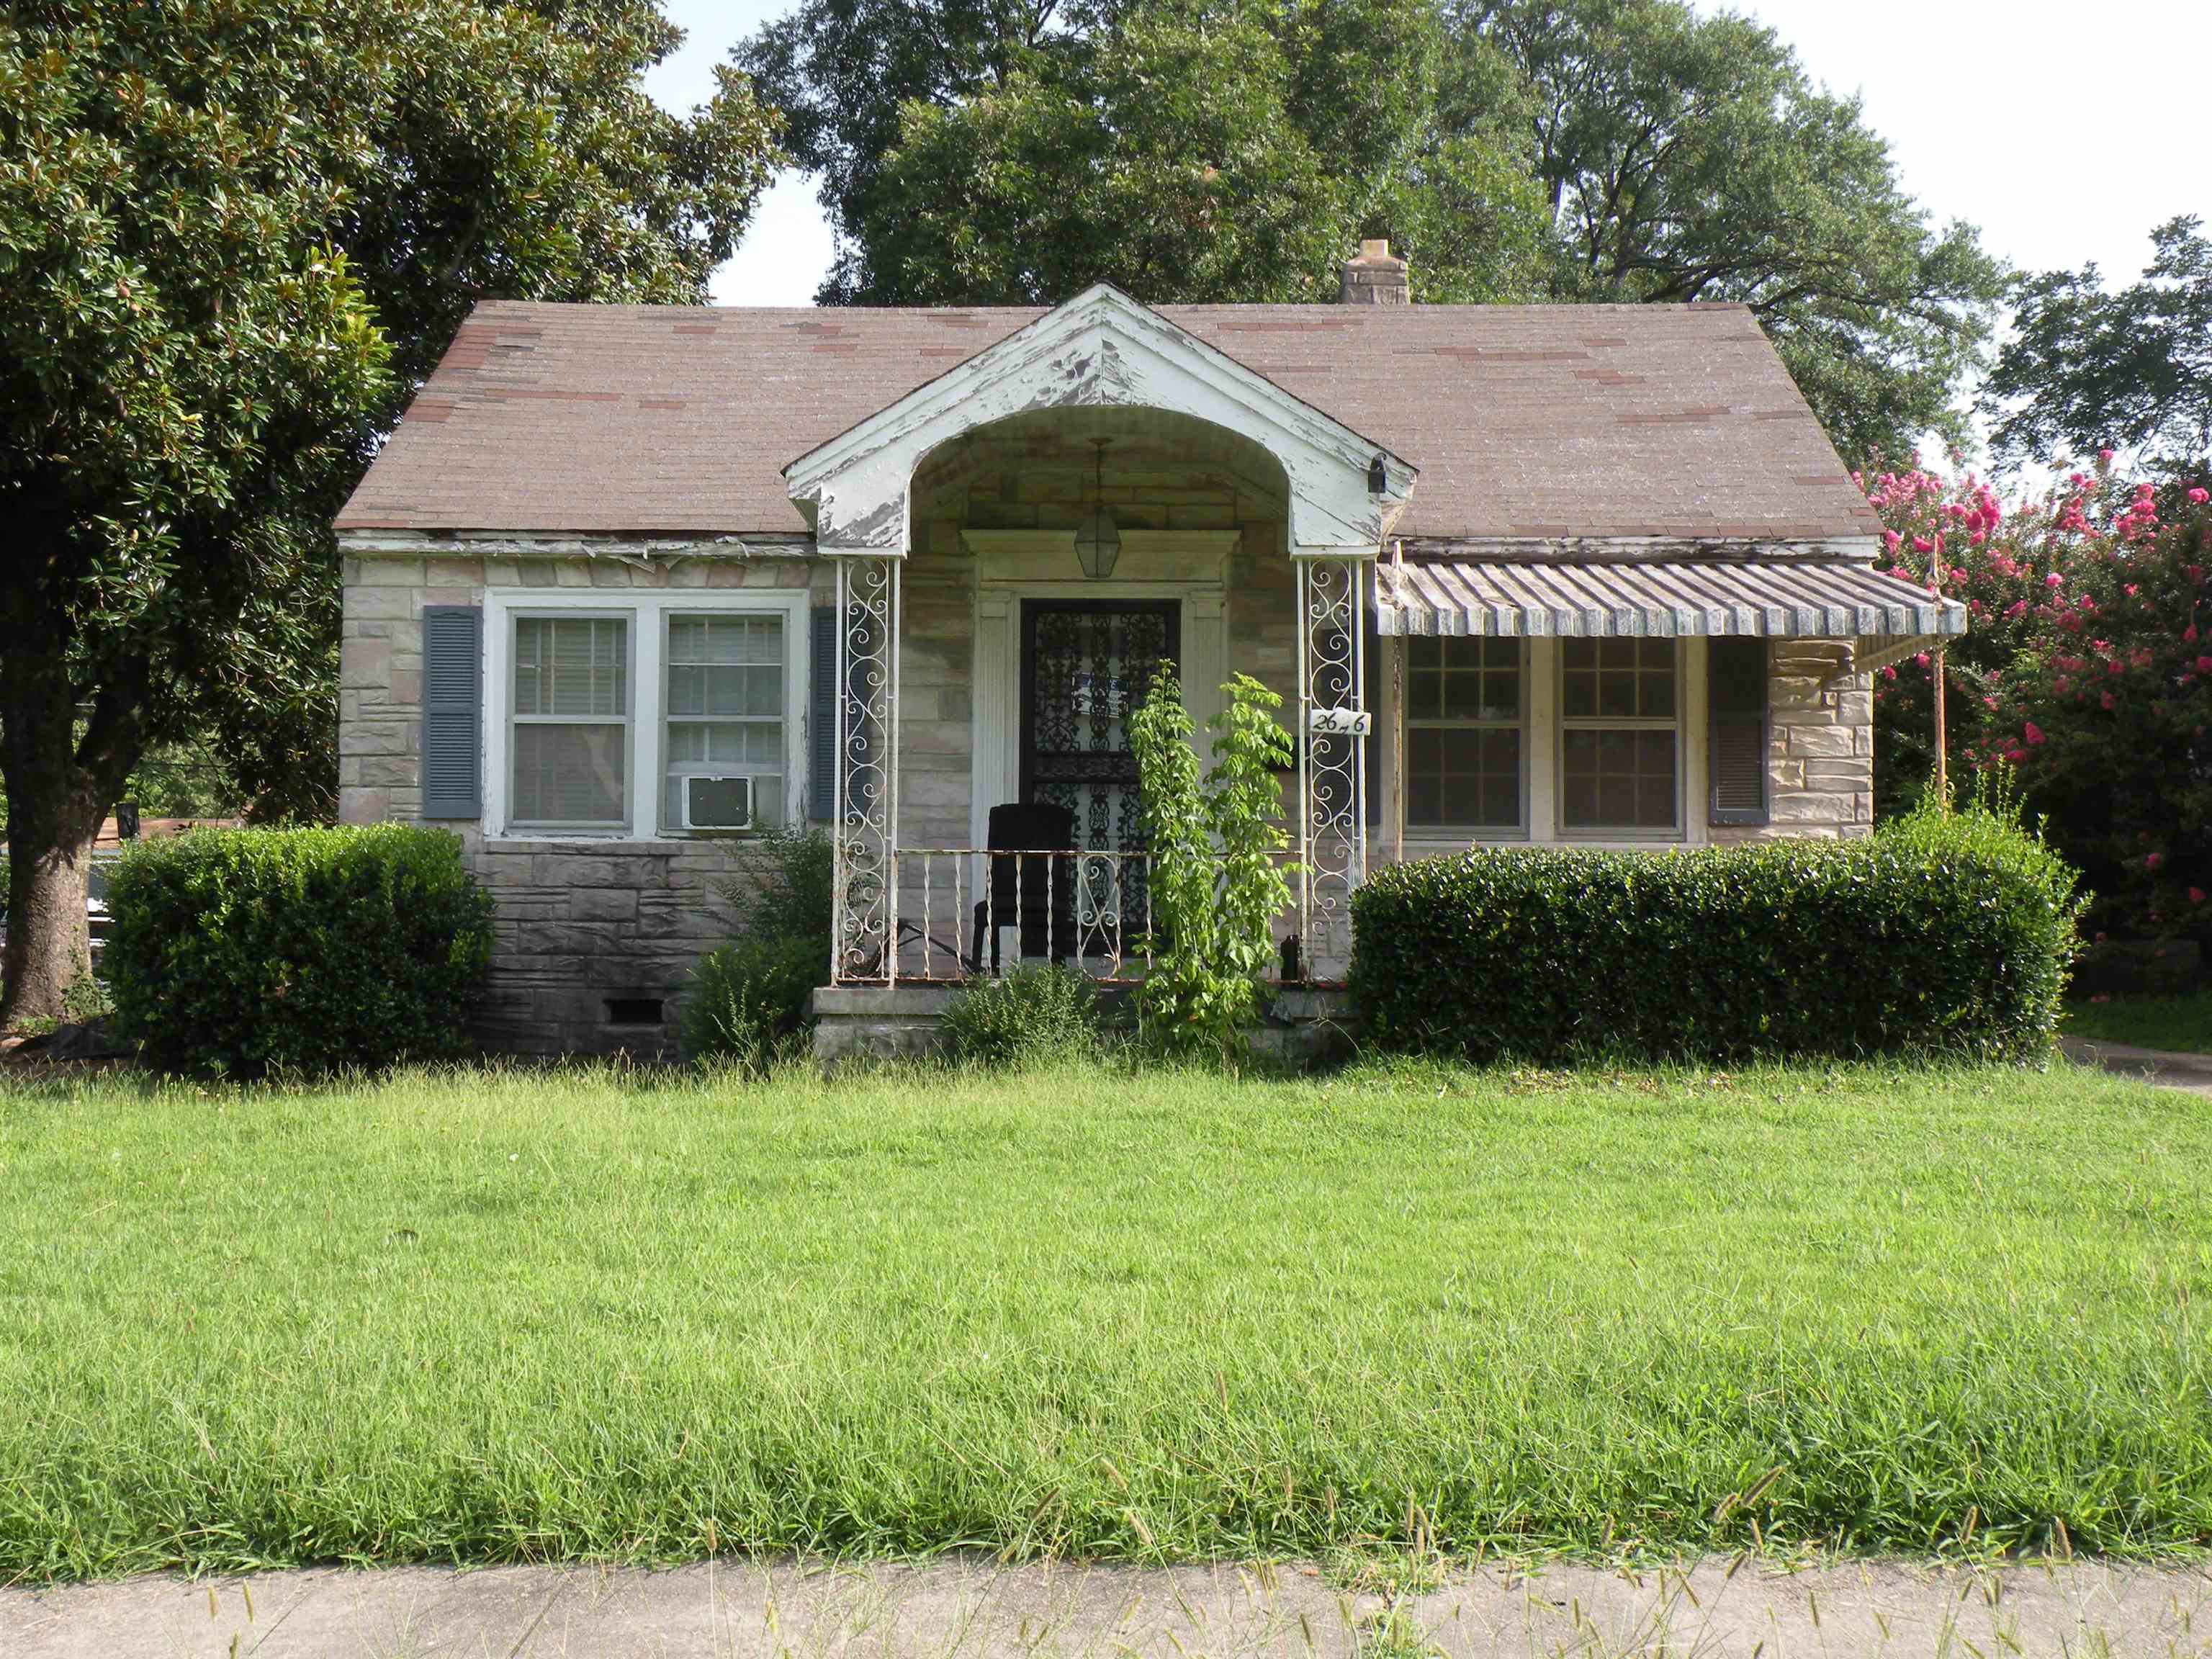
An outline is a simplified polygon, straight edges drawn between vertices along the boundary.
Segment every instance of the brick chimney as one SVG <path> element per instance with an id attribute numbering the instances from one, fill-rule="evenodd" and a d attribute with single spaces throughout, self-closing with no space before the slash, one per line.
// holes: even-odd
<path id="1" fill-rule="evenodd" d="M 1385 306 L 1410 304 L 1411 297 L 1407 261 L 1391 254 L 1387 240 L 1362 240 L 1358 254 L 1341 266 L 1341 303 Z"/>

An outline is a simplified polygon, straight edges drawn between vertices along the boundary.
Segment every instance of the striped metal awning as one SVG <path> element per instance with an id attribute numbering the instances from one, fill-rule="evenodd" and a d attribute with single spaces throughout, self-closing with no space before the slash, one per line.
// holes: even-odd
<path id="1" fill-rule="evenodd" d="M 1380 635 L 1470 635 L 1543 637 L 1729 635 L 1869 639 L 1952 635 L 1966 631 L 1965 607 L 1863 562 L 1800 558 L 1698 562 L 1474 561 L 1394 562 L 1386 557 L 1376 565 L 1375 609 Z"/>

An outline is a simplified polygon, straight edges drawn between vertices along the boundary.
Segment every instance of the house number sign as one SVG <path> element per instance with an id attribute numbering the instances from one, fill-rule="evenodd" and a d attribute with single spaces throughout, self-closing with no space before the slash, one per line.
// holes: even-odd
<path id="1" fill-rule="evenodd" d="M 1313 708 L 1309 712 L 1309 732 L 1316 736 L 1367 736 L 1371 729 L 1372 712 L 1340 708 Z"/>

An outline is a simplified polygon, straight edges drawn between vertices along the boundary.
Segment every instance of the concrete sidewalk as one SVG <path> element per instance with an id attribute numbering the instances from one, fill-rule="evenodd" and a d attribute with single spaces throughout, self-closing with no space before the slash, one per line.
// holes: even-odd
<path id="1" fill-rule="evenodd" d="M 554 1659 L 752 1656 L 1117 1656 L 1364 1655 L 1405 1659 L 1421 1654 L 1790 1659 L 1848 1656 L 2212 1656 L 2212 1569 L 2203 1564 L 2155 1568 L 2074 1561 L 1981 1571 L 1918 1563 L 1853 1563 L 1798 1571 L 1724 1559 L 1634 1572 L 1565 1565 L 1455 1572 L 1398 1600 L 1346 1588 L 1312 1565 L 1150 1569 L 1037 1564 L 1006 1567 L 972 1555 L 915 1563 L 723 1562 L 665 1571 L 591 1567 L 296 1571 L 196 1583 L 167 1577 L 48 1589 L 0 1589 L 0 1654 L 15 1659 Z"/>
<path id="2" fill-rule="evenodd" d="M 2145 1082 L 2212 1097 L 2212 1054 L 2160 1050 L 2072 1036 L 2060 1037 L 2061 1050 L 2077 1062 Z"/>

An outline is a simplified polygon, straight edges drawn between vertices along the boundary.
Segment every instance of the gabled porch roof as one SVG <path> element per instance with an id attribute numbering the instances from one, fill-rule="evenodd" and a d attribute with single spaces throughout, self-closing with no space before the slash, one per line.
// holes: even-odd
<path id="1" fill-rule="evenodd" d="M 1151 408 L 1198 420 L 1249 440 L 1273 456 L 1285 475 L 1291 544 L 1314 550 L 1375 552 L 1413 488 L 1415 469 L 1386 447 L 1280 386 L 1109 284 L 1091 288 L 794 459 L 784 469 L 791 496 L 811 521 L 823 551 L 903 552 L 910 541 L 911 480 L 929 453 L 963 434 L 1039 410 L 1098 407 Z"/>

